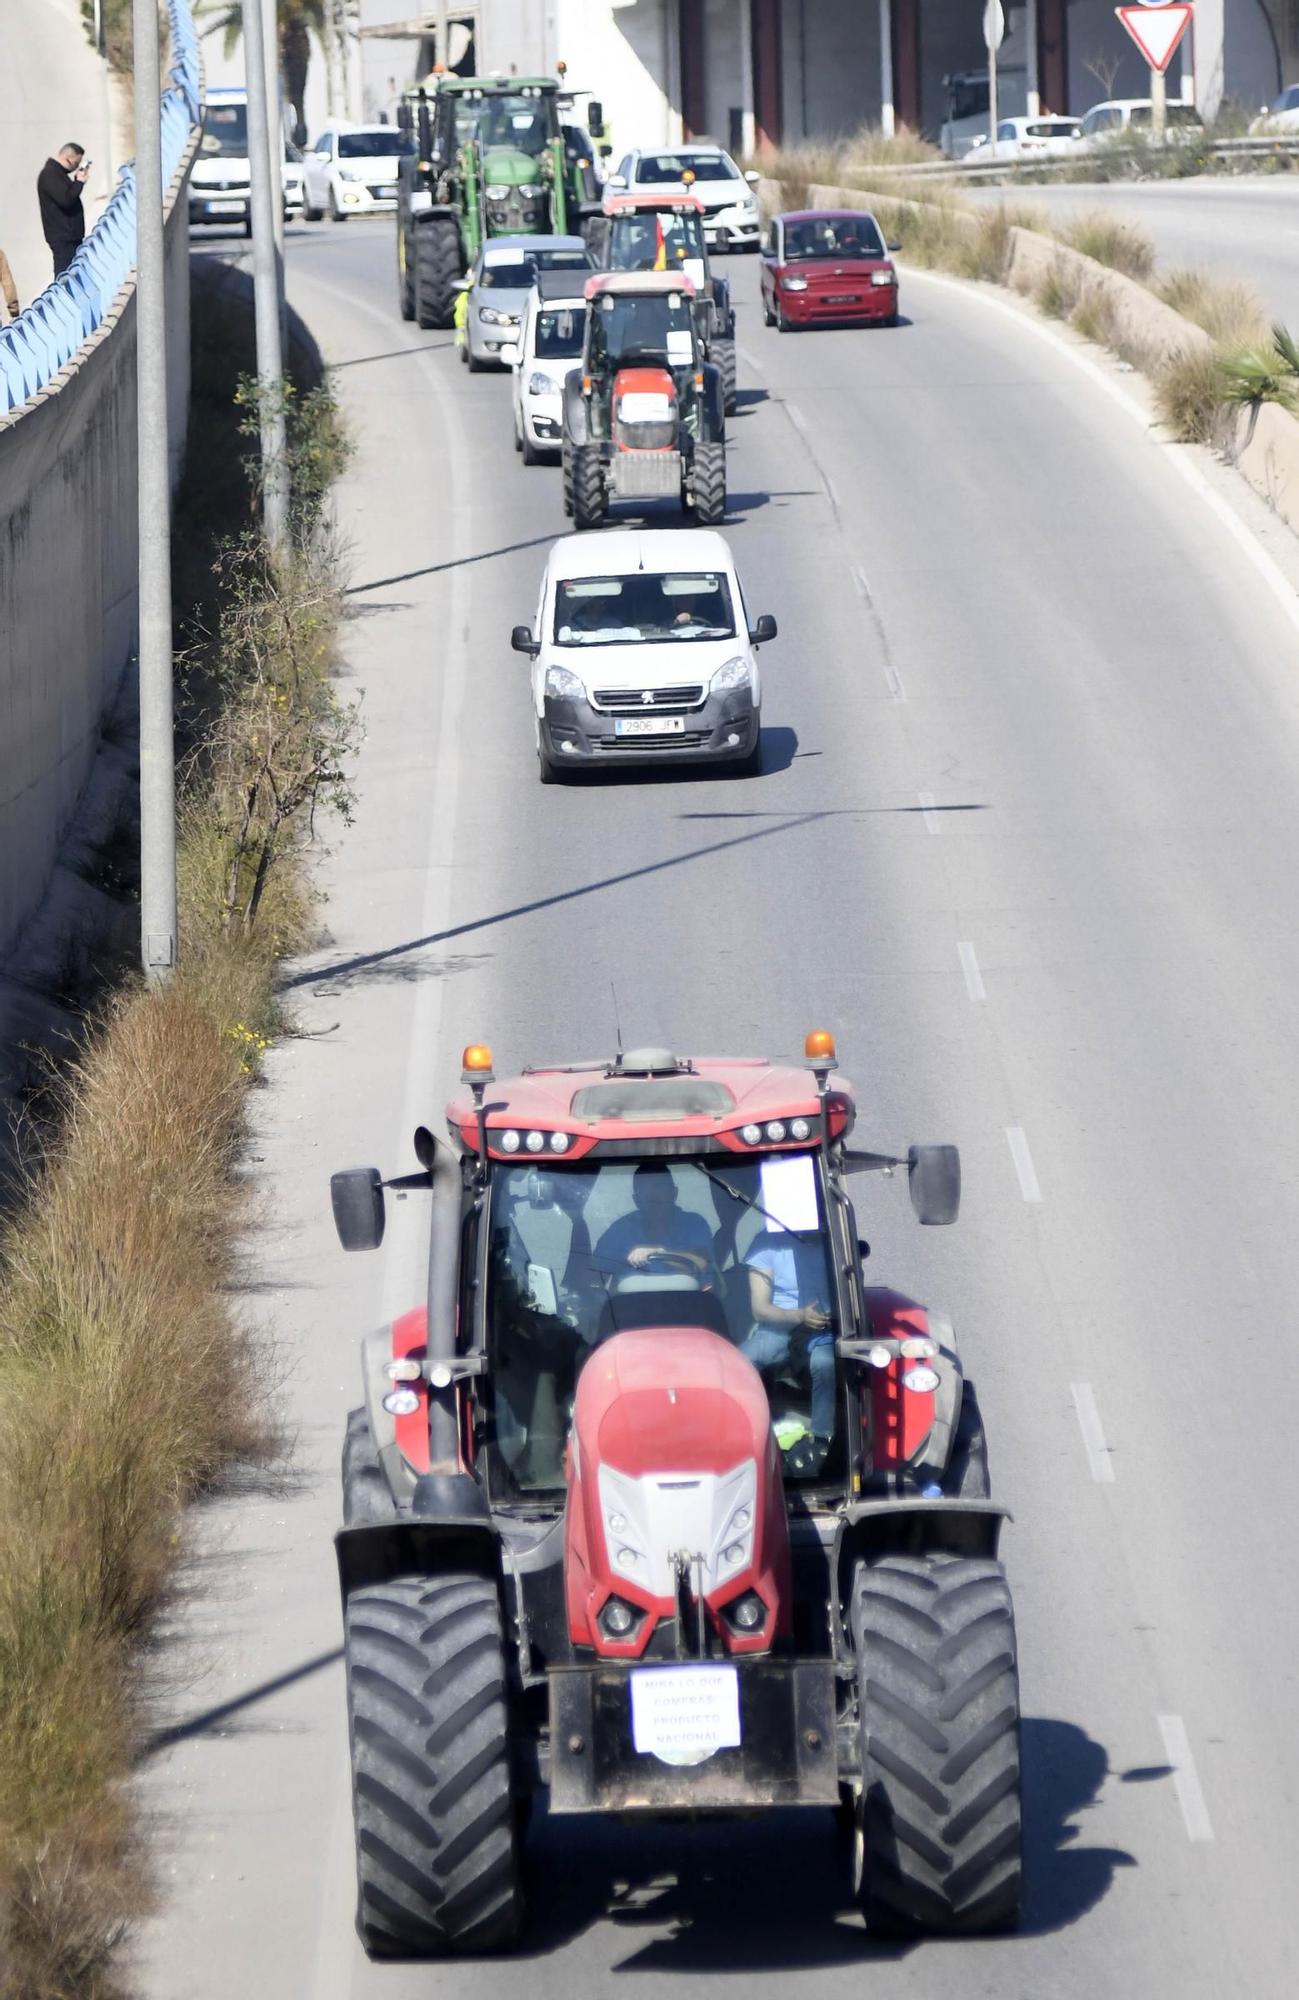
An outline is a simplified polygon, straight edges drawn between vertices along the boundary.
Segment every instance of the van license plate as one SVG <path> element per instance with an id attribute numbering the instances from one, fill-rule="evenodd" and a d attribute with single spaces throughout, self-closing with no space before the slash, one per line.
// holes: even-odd
<path id="1" fill-rule="evenodd" d="M 242 214 L 245 208 L 245 202 L 240 199 L 216 199 L 208 202 L 209 211 L 214 214 Z"/>
<path id="2" fill-rule="evenodd" d="M 615 722 L 615 732 L 617 736 L 641 736 L 683 733 L 686 719 L 680 715 L 648 715 L 629 718 L 618 718 Z"/>

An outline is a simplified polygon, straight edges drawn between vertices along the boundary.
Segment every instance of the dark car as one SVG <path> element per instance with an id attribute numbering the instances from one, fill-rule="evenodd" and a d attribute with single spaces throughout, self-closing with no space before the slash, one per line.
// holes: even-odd
<path id="1" fill-rule="evenodd" d="M 864 210 L 806 210 L 781 214 L 771 220 L 762 252 L 761 291 L 766 324 L 778 326 L 782 332 L 807 325 L 876 322 L 895 325 L 898 311 L 898 276 L 886 243 L 874 218 Z"/>

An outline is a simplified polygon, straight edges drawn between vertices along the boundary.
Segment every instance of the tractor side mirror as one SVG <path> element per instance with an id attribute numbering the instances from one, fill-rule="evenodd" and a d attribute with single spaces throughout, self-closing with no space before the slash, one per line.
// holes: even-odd
<path id="1" fill-rule="evenodd" d="M 587 114 L 587 128 L 593 138 L 599 138 L 603 136 L 604 130 L 603 106 L 601 101 L 592 99 L 588 101 Z"/>
<path id="2" fill-rule="evenodd" d="M 871 1251 L 871 1246 L 867 1240 L 859 1238 L 857 1242 L 857 1249 L 860 1260 L 864 1262 L 870 1257 Z"/>
<path id="3" fill-rule="evenodd" d="M 773 614 L 761 614 L 757 619 L 749 635 L 752 644 L 757 645 L 775 640 L 777 636 L 777 623 Z"/>
<path id="4" fill-rule="evenodd" d="M 959 1151 L 954 1145 L 911 1145 L 908 1154 L 908 1181 L 912 1205 L 921 1224 L 928 1226 L 948 1225 L 956 1221 L 960 1208 L 961 1178 Z"/>
<path id="5" fill-rule="evenodd" d="M 342 1248 L 347 1252 L 376 1249 L 382 1244 L 385 1224 L 385 1205 L 382 1179 L 377 1169 L 367 1167 L 339 1171 L 331 1176 L 330 1193 L 334 1222 Z"/>
<path id="6" fill-rule="evenodd" d="M 432 1172 L 436 1155 L 436 1141 L 433 1134 L 427 1127 L 420 1125 L 416 1129 L 412 1139 L 417 1159 L 426 1172 Z"/>
<path id="7" fill-rule="evenodd" d="M 531 628 L 525 625 L 518 625 L 513 628 L 511 640 L 512 649 L 516 652 L 535 658 L 540 653 L 540 643 L 533 635 Z"/>
<path id="8" fill-rule="evenodd" d="M 600 140 L 597 145 L 596 150 L 603 160 L 610 157 L 613 149 L 611 141 L 605 140 Z"/>

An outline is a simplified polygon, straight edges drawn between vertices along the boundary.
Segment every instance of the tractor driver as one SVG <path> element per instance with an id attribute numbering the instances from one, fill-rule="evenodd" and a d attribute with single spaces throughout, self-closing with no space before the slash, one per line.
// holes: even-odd
<path id="1" fill-rule="evenodd" d="M 637 1166 L 632 1177 L 633 1210 L 612 1223 L 597 1243 L 594 1262 L 601 1274 L 610 1276 L 615 1287 L 618 1279 L 632 1272 L 652 1273 L 655 1266 L 693 1274 L 704 1284 L 713 1269 L 712 1234 L 703 1216 L 679 1207 L 677 1186 L 666 1162 L 644 1162 Z"/>
<path id="2" fill-rule="evenodd" d="M 831 1316 L 822 1304 L 827 1288 L 825 1244 L 820 1234 L 767 1229 L 757 1235 L 746 1256 L 753 1327 L 741 1350 L 760 1371 L 791 1367 L 800 1375 L 806 1368 L 811 1378 L 811 1428 L 817 1440 L 828 1447 L 835 1428 L 835 1358 Z"/>

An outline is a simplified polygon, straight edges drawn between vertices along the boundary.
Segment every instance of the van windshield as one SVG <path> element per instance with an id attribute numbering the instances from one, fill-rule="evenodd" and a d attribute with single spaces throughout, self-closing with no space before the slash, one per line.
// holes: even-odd
<path id="1" fill-rule="evenodd" d="M 729 639 L 736 635 L 728 578 L 719 573 L 638 574 L 592 577 L 562 581 L 557 589 L 554 638 L 560 646 L 611 645 Z"/>
<path id="2" fill-rule="evenodd" d="M 203 137 L 200 148 L 204 152 L 246 158 L 248 154 L 247 119 L 246 106 L 242 103 L 209 103 L 205 108 Z"/>
<path id="3" fill-rule="evenodd" d="M 394 127 L 378 131 L 339 134 L 338 153 L 340 159 L 378 158 L 411 155 L 416 151 L 412 136 Z"/>

